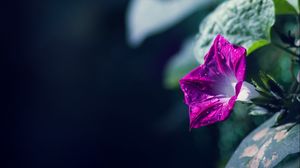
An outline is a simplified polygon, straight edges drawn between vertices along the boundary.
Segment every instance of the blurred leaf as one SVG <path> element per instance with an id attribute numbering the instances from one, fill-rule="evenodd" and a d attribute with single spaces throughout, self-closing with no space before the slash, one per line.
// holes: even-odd
<path id="1" fill-rule="evenodd" d="M 216 3 L 216 0 L 132 0 L 129 5 L 127 13 L 127 21 L 128 41 L 132 46 L 136 46 L 140 45 L 145 38 L 159 32 L 163 31 L 179 22 L 197 10 L 200 6 L 204 7 L 212 3 Z"/>
<path id="2" fill-rule="evenodd" d="M 259 106 L 255 106 L 250 108 L 250 113 L 248 114 L 256 116 L 259 115 L 264 115 L 268 114 L 268 113 L 267 109 L 264 108 Z"/>
<path id="3" fill-rule="evenodd" d="M 269 43 L 270 43 L 270 30 L 275 21 L 275 12 L 274 5 L 272 0 L 230 0 L 232 1 L 227 1 L 217 7 L 210 15 L 206 17 L 200 25 L 198 39 L 194 50 L 197 60 L 201 61 L 208 50 L 213 40 L 217 34 L 222 34 L 226 38 L 232 43 L 243 46 L 247 49 L 248 55 L 255 50 Z"/>
<path id="4" fill-rule="evenodd" d="M 299 4 L 299 0 L 272 0 L 274 1 L 275 9 L 276 14 L 280 15 L 289 14 L 295 14 L 299 13 L 299 9 L 298 4 Z"/>
<path id="5" fill-rule="evenodd" d="M 179 86 L 178 81 L 185 75 L 199 64 L 193 55 L 194 39 L 195 38 L 191 38 L 187 40 L 186 40 L 181 49 L 180 52 L 173 56 L 166 66 L 166 68 L 164 74 L 164 83 L 165 87 L 170 89 L 175 88 Z"/>
<path id="6" fill-rule="evenodd" d="M 246 137 L 241 143 L 231 158 L 226 167 L 230 168 L 243 167 L 249 167 L 253 168 L 264 167 L 273 167 L 281 161 L 290 154 L 296 153 L 300 152 L 300 125 L 293 123 L 286 123 L 277 127 L 273 127 L 276 121 L 278 115 L 276 114 L 255 130 Z"/>

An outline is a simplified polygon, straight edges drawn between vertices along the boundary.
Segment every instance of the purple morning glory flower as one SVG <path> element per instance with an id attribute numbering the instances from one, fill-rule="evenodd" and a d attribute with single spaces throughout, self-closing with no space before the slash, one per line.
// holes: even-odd
<path id="1" fill-rule="evenodd" d="M 197 128 L 215 123 L 216 122 L 222 121 L 228 118 L 235 103 L 240 97 L 244 98 L 249 97 L 250 90 L 254 88 L 244 89 L 243 94 L 239 95 L 245 78 L 246 60 L 246 49 L 240 46 L 237 46 L 230 43 L 223 37 L 221 35 L 217 35 L 209 51 L 204 58 L 204 63 L 190 72 L 179 81 L 182 91 L 184 92 L 185 102 L 189 107 L 190 124 L 190 128 Z M 247 86 L 251 84 L 245 82 Z"/>

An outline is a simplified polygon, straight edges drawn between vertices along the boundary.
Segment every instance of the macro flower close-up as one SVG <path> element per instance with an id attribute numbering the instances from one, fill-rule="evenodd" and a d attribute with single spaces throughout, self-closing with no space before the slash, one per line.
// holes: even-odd
<path id="1" fill-rule="evenodd" d="M 219 121 L 222 121 L 229 117 L 231 111 L 235 103 L 239 98 L 244 96 L 244 94 L 239 95 L 245 78 L 246 60 L 246 49 L 242 47 L 229 43 L 223 36 L 217 35 L 209 51 L 205 56 L 204 64 L 201 65 L 189 73 L 180 80 L 180 84 L 184 94 L 185 103 L 189 106 L 190 128 L 196 128 L 212 124 Z"/>

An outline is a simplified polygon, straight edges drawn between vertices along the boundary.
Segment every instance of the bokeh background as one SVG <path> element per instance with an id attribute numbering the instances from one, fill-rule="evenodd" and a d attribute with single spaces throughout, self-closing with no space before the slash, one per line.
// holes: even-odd
<path id="1" fill-rule="evenodd" d="M 179 89 L 166 89 L 163 84 L 165 67 L 169 59 L 180 50 L 186 38 L 193 36 L 197 33 L 199 23 L 217 4 L 208 5 L 205 9 L 194 13 L 174 26 L 158 34 L 146 39 L 139 47 L 131 47 L 127 40 L 126 13 L 130 1 L 123 0 L 101 1 L 86 0 L 78 1 L 61 0 L 57 1 L 42 1 L 32 0 L 20 5 L 21 22 L 18 26 L 17 43 L 18 49 L 12 51 L 14 56 L 5 58 L 7 62 L 5 69 L 8 73 L 8 89 L 4 92 L 9 94 L 6 104 L 8 108 L 4 111 L 5 137 L 5 157 L 3 157 L 5 167 L 40 168 L 55 167 L 74 168 L 85 167 L 89 168 L 96 167 L 171 167 L 175 168 L 188 167 L 222 167 L 226 162 L 243 137 L 257 125 L 260 121 L 251 120 L 247 115 L 243 104 L 237 104 L 236 111 L 242 108 L 241 113 L 235 112 L 228 122 L 189 131 L 188 110 L 182 101 L 183 96 Z M 256 66 L 257 61 L 254 56 L 249 62 L 249 67 Z"/>

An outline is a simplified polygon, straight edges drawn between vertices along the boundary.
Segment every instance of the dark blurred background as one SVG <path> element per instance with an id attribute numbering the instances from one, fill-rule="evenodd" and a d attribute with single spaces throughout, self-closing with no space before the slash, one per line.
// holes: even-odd
<path id="1" fill-rule="evenodd" d="M 4 91 L 5 99 L 2 113 L 4 117 L 4 155 L 2 159 L 5 167 L 39 168 L 50 167 L 190 167 L 215 167 L 218 156 L 217 131 L 216 126 L 212 126 L 202 129 L 189 131 L 187 109 L 182 102 L 182 95 L 180 91 L 172 91 L 164 89 L 162 83 L 162 72 L 169 57 L 178 51 L 183 40 L 189 35 L 196 32 L 198 27 L 194 27 L 191 32 L 185 30 L 191 28 L 183 25 L 189 25 L 197 18 L 197 14 L 182 22 L 178 27 L 172 28 L 160 35 L 147 39 L 143 45 L 135 49 L 128 46 L 126 39 L 125 14 L 128 2 L 124 0 L 112 1 L 70 1 L 66 0 L 54 1 L 38 1 L 32 0 L 18 4 L 18 17 L 14 17 L 15 13 L 7 9 L 2 12 L 8 23 L 12 25 L 13 29 L 4 26 L 2 35 L 18 48 L 7 48 L 8 54 L 4 56 L 5 65 L 0 68 L 4 70 Z M 10 32 L 11 36 L 5 33 Z"/>
<path id="2" fill-rule="evenodd" d="M 203 18 L 213 10 L 217 4 L 209 6 L 192 14 L 171 28 L 147 38 L 139 47 L 134 48 L 128 45 L 126 30 L 126 13 L 130 1 L 124 0 L 99 1 L 93 0 L 72 0 L 46 1 L 30 0 L 16 5 L 11 1 L 2 4 L 0 12 L 2 23 L 0 27 L 4 50 L 0 60 L 5 64 L 0 69 L 2 88 L 3 105 L 1 109 L 3 129 L 3 155 L 0 167 L 11 168 L 17 167 L 26 168 L 52 168 L 60 167 L 65 168 L 122 167 L 165 168 L 200 167 L 207 168 L 224 166 L 242 139 L 256 126 L 266 118 L 249 118 L 245 105 L 236 103 L 235 110 L 227 121 L 197 129 L 189 130 L 188 109 L 183 102 L 183 95 L 179 89 L 168 90 L 163 86 L 165 68 L 171 57 L 180 51 L 185 40 L 197 34 L 199 24 Z M 266 45 L 267 51 L 272 51 L 272 60 L 264 50 L 258 50 L 251 57 L 247 57 L 247 81 L 254 77 L 260 69 L 269 72 L 276 70 L 276 74 L 287 77 L 282 82 L 288 82 L 291 77 L 286 75 L 286 69 L 290 64 L 288 57 L 278 57 L 278 50 Z M 283 21 L 278 20 L 277 26 L 282 26 Z M 274 68 L 273 64 L 280 65 Z"/>

